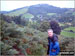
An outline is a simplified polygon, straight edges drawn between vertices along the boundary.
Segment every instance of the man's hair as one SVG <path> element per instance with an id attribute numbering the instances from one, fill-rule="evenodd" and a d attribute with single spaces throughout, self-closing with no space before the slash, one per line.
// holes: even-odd
<path id="1" fill-rule="evenodd" d="M 52 29 L 48 29 L 47 32 L 53 32 L 53 30 Z"/>

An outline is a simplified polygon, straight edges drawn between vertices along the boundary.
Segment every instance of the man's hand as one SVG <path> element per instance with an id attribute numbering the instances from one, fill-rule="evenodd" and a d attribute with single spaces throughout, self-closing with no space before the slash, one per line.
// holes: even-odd
<path id="1" fill-rule="evenodd" d="M 52 49 L 52 52 L 56 52 L 56 50 L 54 49 Z"/>

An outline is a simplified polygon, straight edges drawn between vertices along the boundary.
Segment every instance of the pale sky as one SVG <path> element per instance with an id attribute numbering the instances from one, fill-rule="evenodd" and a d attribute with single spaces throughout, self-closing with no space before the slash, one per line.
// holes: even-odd
<path id="1" fill-rule="evenodd" d="M 15 9 L 20 8 L 27 6 L 29 6 L 37 4 L 47 4 L 52 5 L 57 7 L 66 8 L 74 8 L 74 1 L 1 1 L 1 11 L 10 11 Z"/>

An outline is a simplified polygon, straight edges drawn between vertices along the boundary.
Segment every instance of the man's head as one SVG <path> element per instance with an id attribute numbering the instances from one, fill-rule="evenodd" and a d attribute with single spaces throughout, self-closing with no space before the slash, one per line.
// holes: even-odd
<path id="1" fill-rule="evenodd" d="M 48 29 L 47 32 L 48 32 L 48 36 L 51 37 L 53 36 L 53 30 L 52 29 Z"/>

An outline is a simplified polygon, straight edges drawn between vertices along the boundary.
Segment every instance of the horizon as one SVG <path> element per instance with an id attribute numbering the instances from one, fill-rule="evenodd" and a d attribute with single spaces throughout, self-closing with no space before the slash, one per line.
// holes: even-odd
<path id="1" fill-rule="evenodd" d="M 39 2 L 39 1 L 29 1 L 29 2 L 28 1 L 1 1 L 1 11 L 12 11 L 12 10 L 19 9 L 19 8 L 27 7 L 27 6 L 37 5 L 37 4 L 48 4 L 48 5 L 51 5 L 56 7 L 59 7 L 59 8 L 74 8 L 74 1 L 41 1 Z M 8 2 L 10 3 L 8 4 Z M 34 3 L 34 2 L 36 2 Z M 50 3 L 51 2 L 51 3 Z M 58 3 L 57 2 L 58 2 Z M 60 3 L 59 3 L 60 2 Z M 62 4 L 61 3 L 62 3 Z M 10 5 L 9 5 L 10 4 Z M 60 5 L 59 5 L 60 4 Z"/>

